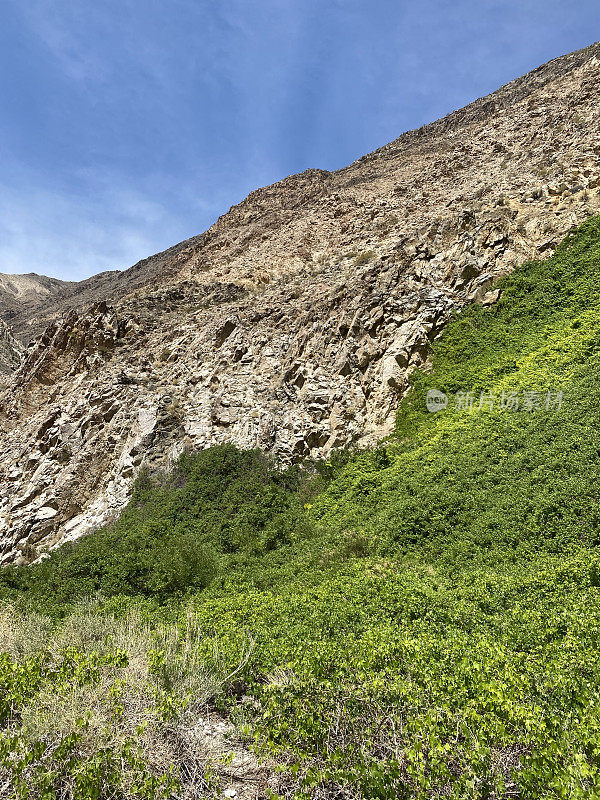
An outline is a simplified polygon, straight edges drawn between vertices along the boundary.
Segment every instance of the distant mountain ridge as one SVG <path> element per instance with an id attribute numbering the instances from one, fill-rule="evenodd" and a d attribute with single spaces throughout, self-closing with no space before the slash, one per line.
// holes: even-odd
<path id="1" fill-rule="evenodd" d="M 13 332 L 26 339 L 29 333 L 26 318 L 33 323 L 36 333 L 40 331 L 37 322 L 43 306 L 67 294 L 73 285 L 72 283 L 34 273 L 26 274 L 0 274 L 0 319 L 7 323 Z"/>
<path id="2" fill-rule="evenodd" d="M 83 309 L 100 301 L 114 302 L 126 294 L 147 285 L 160 275 L 163 280 L 176 265 L 177 254 L 202 237 L 194 237 L 162 252 L 141 260 L 127 270 L 109 270 L 80 281 L 65 281 L 31 273 L 18 275 L 0 274 L 0 318 L 6 322 L 14 335 L 24 343 L 30 342 L 42 333 L 51 322 L 61 318 L 71 311 Z"/>

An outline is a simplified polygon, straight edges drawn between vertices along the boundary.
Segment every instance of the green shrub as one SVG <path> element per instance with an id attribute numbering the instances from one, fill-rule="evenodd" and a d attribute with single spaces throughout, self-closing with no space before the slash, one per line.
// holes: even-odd
<path id="1" fill-rule="evenodd" d="M 360 253 L 354 257 L 354 266 L 362 266 L 375 258 L 376 254 L 372 249 L 368 251 L 364 251 Z"/>

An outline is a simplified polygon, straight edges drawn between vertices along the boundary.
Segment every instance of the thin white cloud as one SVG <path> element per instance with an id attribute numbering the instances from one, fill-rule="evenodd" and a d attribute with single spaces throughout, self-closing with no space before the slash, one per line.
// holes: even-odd
<path id="1" fill-rule="evenodd" d="M 84 28 L 84 22 L 96 14 L 95 6 L 75 0 L 66 3 L 59 0 L 31 0 L 23 3 L 12 0 L 13 4 L 18 10 L 21 18 L 56 61 L 66 76 L 72 80 L 83 83 L 89 79 L 98 80 L 108 76 L 108 63 L 100 58 L 95 50 L 86 45 L 85 39 L 78 33 Z"/>
<path id="2" fill-rule="evenodd" d="M 129 187 L 121 186 L 107 176 L 94 177 L 88 174 L 87 183 L 91 190 L 84 196 L 66 195 L 63 191 L 37 187 L 34 181 L 19 182 L 19 187 L 5 186 L 0 188 L 0 273 L 34 272 L 74 280 L 80 279 L 106 269 L 125 268 L 139 260 L 202 230 L 186 230 L 167 208 Z M 211 213 L 211 203 L 198 201 L 199 217 Z"/>

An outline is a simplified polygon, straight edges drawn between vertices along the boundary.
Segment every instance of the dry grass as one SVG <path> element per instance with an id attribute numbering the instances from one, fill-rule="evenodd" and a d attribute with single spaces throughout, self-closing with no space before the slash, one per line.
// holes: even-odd
<path id="1" fill-rule="evenodd" d="M 19 613 L 11 606 L 0 606 L 0 652 L 8 653 L 13 659 L 19 661 L 40 651 L 47 645 L 53 626 L 51 621 L 47 618 L 35 613 L 24 615 Z"/>
<path id="2" fill-rule="evenodd" d="M 216 714 L 212 702 L 233 673 L 220 677 L 208 672 L 199 654 L 201 635 L 193 613 L 189 612 L 183 625 L 150 625 L 137 611 L 121 619 L 99 615 L 92 604 L 83 604 L 59 626 L 40 615 L 20 615 L 11 607 L 0 608 L 0 649 L 18 661 L 45 650 L 57 670 L 71 651 L 89 655 L 107 656 L 120 651 L 128 655 L 122 662 L 101 664 L 97 679 L 89 682 L 66 681 L 63 686 L 50 679 L 10 719 L 5 733 L 17 735 L 24 750 L 40 742 L 44 743 L 43 765 L 52 771 L 57 746 L 76 730 L 79 734 L 76 756 L 84 762 L 106 747 L 117 753 L 132 739 L 139 745 L 142 759 L 156 777 L 172 770 L 182 787 L 176 796 L 183 800 L 220 794 L 223 789 L 235 786 L 238 798 L 259 797 L 270 775 L 243 744 L 232 725 Z M 120 798 L 136 797 L 136 771 L 124 762 Z M 14 800 L 16 794 L 8 772 L 0 769 L 0 799 Z M 73 800 L 77 795 L 72 781 L 64 779 L 57 789 L 57 797 Z M 240 668 L 251 652 L 251 642 L 241 656 Z"/>

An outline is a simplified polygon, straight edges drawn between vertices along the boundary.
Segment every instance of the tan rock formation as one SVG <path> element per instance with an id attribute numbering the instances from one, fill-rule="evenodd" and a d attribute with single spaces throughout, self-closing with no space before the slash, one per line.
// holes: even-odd
<path id="1" fill-rule="evenodd" d="M 15 339 L 4 321 L 0 319 L 0 381 L 3 375 L 10 375 L 19 365 L 21 360 L 23 349 L 20 343 Z"/>
<path id="2" fill-rule="evenodd" d="M 126 501 L 140 465 L 165 466 L 185 447 L 200 448 L 224 440 L 269 450 L 286 460 L 357 442 L 369 442 L 391 430 L 394 410 L 411 371 L 425 363 L 429 343 L 452 313 L 468 302 L 494 303 L 493 281 L 530 257 L 547 256 L 569 229 L 600 209 L 600 44 L 550 63 L 434 124 L 408 134 L 337 173 L 311 170 L 252 193 L 204 234 L 158 256 L 148 266 L 102 278 L 107 300 L 55 321 L 29 350 L 1 399 L 0 523 L 3 560 L 20 559 L 86 532 L 116 515 Z M 96 285 L 80 298 L 99 300 Z"/>

